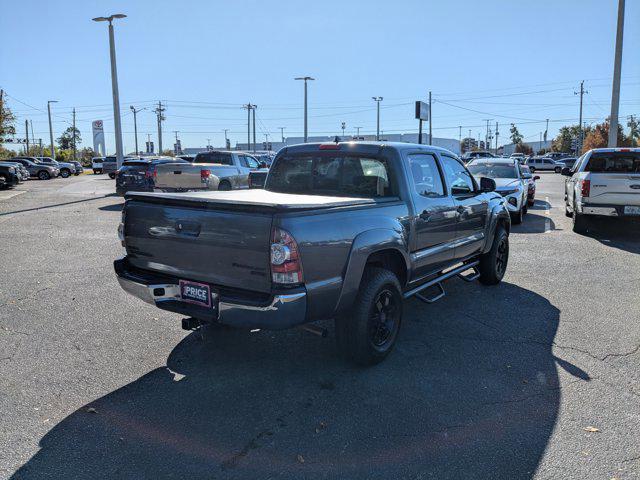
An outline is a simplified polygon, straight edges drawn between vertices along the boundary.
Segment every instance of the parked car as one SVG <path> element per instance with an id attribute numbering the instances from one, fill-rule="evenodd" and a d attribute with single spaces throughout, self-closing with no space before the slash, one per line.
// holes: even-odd
<path id="1" fill-rule="evenodd" d="M 103 159 L 102 166 L 102 173 L 107 173 L 110 179 L 115 179 L 115 173 L 117 169 L 117 160 L 115 156 L 108 156 Z"/>
<path id="2" fill-rule="evenodd" d="M 19 178 L 21 183 L 22 182 L 29 180 L 30 176 L 28 169 L 20 163 L 9 160 L 0 160 L 3 163 L 15 167 Z"/>
<path id="3" fill-rule="evenodd" d="M 55 160 L 50 157 L 35 157 L 39 163 L 48 165 L 56 167 L 59 171 L 60 177 L 67 178 L 75 173 L 75 167 L 72 163 L 66 162 L 59 162 Z"/>
<path id="4" fill-rule="evenodd" d="M 522 173 L 522 177 L 528 182 L 527 199 L 527 204 L 529 207 L 534 206 L 535 202 L 536 184 L 536 180 L 540 180 L 540 176 L 534 176 L 527 165 L 520 165 L 520 169 Z"/>
<path id="5" fill-rule="evenodd" d="M 13 187 L 17 185 L 21 182 L 21 177 L 18 168 L 14 165 L 10 163 L 4 162 L 0 162 L 0 189 L 5 189 Z"/>
<path id="6" fill-rule="evenodd" d="M 563 165 L 563 168 L 566 167 L 572 168 L 577 160 L 577 158 L 575 157 L 567 157 L 562 159 L 557 161 L 560 163 Z"/>
<path id="7" fill-rule="evenodd" d="M 104 157 L 93 157 L 92 160 L 92 165 L 93 173 L 95 174 L 99 174 L 103 173 L 102 168 L 103 170 L 103 165 Z"/>
<path id="8" fill-rule="evenodd" d="M 59 174 L 58 168 L 52 165 L 48 165 L 41 163 L 39 163 L 35 157 L 14 157 L 8 161 L 21 163 L 29 172 L 30 177 L 38 178 L 41 180 L 46 180 L 57 177 Z"/>
<path id="9" fill-rule="evenodd" d="M 480 158 L 497 158 L 495 155 L 488 151 L 467 151 L 469 152 L 465 152 L 462 156 L 462 160 L 466 163 L 467 163 L 473 159 Z"/>
<path id="10" fill-rule="evenodd" d="M 80 162 L 78 161 L 73 160 L 73 161 L 69 162 L 73 164 L 75 168 L 75 172 L 74 175 L 77 176 L 83 173 L 84 172 L 84 168 Z"/>
<path id="11" fill-rule="evenodd" d="M 445 296 L 443 281 L 472 271 L 464 278 L 469 281 L 479 278 L 483 284 L 492 285 L 501 282 L 508 263 L 510 220 L 504 198 L 494 192 L 495 180 L 482 178 L 479 185 L 460 160 L 449 151 L 431 146 L 403 143 L 348 142 L 291 146 L 278 151 L 264 189 L 180 194 L 127 193 L 119 234 L 128 255 L 113 264 L 122 289 L 164 310 L 184 315 L 183 328 L 191 329 L 209 321 L 249 328 L 282 329 L 334 318 L 339 351 L 360 364 L 371 365 L 385 359 L 395 344 L 402 318 L 403 300 L 413 296 L 429 304 Z"/>
<path id="12" fill-rule="evenodd" d="M 528 159 L 526 164 L 528 165 L 531 172 L 534 173 L 537 171 L 553 171 L 556 173 L 560 173 L 564 165 L 549 158 L 541 157 L 533 157 Z"/>
<path id="13" fill-rule="evenodd" d="M 155 180 L 157 174 L 157 166 L 169 163 L 173 165 L 180 164 L 189 164 L 185 160 L 169 157 L 145 157 L 144 159 L 130 160 L 125 160 L 122 167 L 116 171 L 116 194 L 123 195 L 127 192 L 137 191 L 140 192 L 154 192 Z"/>
<path id="14" fill-rule="evenodd" d="M 568 157 L 570 157 L 570 153 L 558 152 L 548 152 L 542 156 L 545 158 L 549 158 L 555 161 L 562 160 Z"/>
<path id="15" fill-rule="evenodd" d="M 520 165 L 517 159 L 485 158 L 473 160 L 467 164 L 467 168 L 479 182 L 482 177 L 494 179 L 496 186 L 495 191 L 501 195 L 506 199 L 506 205 L 511 216 L 512 223 L 517 224 L 522 223 L 524 215 L 528 212 L 528 205 L 527 201 L 528 189 L 528 179 L 525 179 L 520 169 Z"/>
<path id="16" fill-rule="evenodd" d="M 249 172 L 259 169 L 261 165 L 254 157 L 246 153 L 233 151 L 210 151 L 197 154 L 192 164 L 182 164 L 174 165 L 170 164 L 160 165 L 156 168 L 155 186 L 157 190 L 168 192 L 199 190 L 227 190 L 249 188 L 248 181 Z"/>
<path id="17" fill-rule="evenodd" d="M 568 177 L 565 184 L 565 209 L 567 216 L 573 217 L 573 232 L 584 233 L 588 228 L 589 217 L 594 216 L 615 217 L 627 220 L 632 218 L 640 219 L 640 148 L 600 148 L 590 150 L 580 157 L 573 168 L 566 167 L 562 170 L 562 174 Z"/>
<path id="18" fill-rule="evenodd" d="M 248 181 L 249 188 L 264 188 L 268 171 L 269 170 L 262 169 L 249 172 Z"/>

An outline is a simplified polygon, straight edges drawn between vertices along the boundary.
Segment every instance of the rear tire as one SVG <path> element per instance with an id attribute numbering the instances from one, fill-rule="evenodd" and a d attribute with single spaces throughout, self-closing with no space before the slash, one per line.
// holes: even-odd
<path id="1" fill-rule="evenodd" d="M 4 174 L 0 174 L 0 190 L 7 188 L 8 188 L 8 179 Z"/>
<path id="2" fill-rule="evenodd" d="M 572 216 L 573 220 L 572 230 L 576 233 L 583 234 L 587 232 L 588 228 L 588 219 L 583 214 L 579 214 L 574 211 Z"/>
<path id="3" fill-rule="evenodd" d="M 479 269 L 480 275 L 479 281 L 485 285 L 495 285 L 501 282 L 505 274 L 508 262 L 509 250 L 508 234 L 504 228 L 500 224 L 496 229 L 493 242 L 491 249 L 480 257 Z"/>
<path id="4" fill-rule="evenodd" d="M 37 177 L 41 180 L 48 180 L 52 177 L 51 176 L 47 171 L 40 171 L 39 173 L 38 171 Z"/>
<path id="5" fill-rule="evenodd" d="M 221 181 L 218 187 L 219 192 L 220 191 L 229 191 L 232 189 L 231 184 L 227 181 Z"/>
<path id="6" fill-rule="evenodd" d="M 554 169 L 555 173 L 561 173 L 562 170 L 561 167 L 557 167 Z"/>
<path id="7" fill-rule="evenodd" d="M 402 316 L 403 298 L 400 284 L 395 274 L 385 268 L 369 267 L 365 270 L 356 299 L 349 311 L 339 316 L 336 320 L 336 341 L 339 352 L 345 357 L 360 365 L 367 366 L 374 365 L 384 360 L 394 347 L 400 327 Z"/>

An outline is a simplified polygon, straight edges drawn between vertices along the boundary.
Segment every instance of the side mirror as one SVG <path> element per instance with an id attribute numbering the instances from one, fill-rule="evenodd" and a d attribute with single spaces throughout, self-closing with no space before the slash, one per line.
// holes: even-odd
<path id="1" fill-rule="evenodd" d="M 481 177 L 480 180 L 480 189 L 484 192 L 490 192 L 495 191 L 496 187 L 496 183 L 494 179 L 486 177 Z"/>
<path id="2" fill-rule="evenodd" d="M 266 162 L 262 161 L 260 162 L 259 163 L 258 168 L 265 169 L 263 168 L 267 168 L 267 166 Z"/>
<path id="3" fill-rule="evenodd" d="M 533 179 L 535 181 L 540 180 L 541 177 L 539 176 L 534 176 Z"/>
<path id="4" fill-rule="evenodd" d="M 569 176 L 569 177 L 573 175 L 573 174 L 570 167 L 564 167 L 563 169 L 562 167 L 561 174 L 564 176 Z"/>

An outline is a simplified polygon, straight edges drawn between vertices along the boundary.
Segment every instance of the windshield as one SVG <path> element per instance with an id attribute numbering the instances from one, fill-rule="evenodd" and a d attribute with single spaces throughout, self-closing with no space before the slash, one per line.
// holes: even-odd
<path id="1" fill-rule="evenodd" d="M 394 196 L 395 192 L 392 184 L 386 159 L 346 155 L 338 153 L 314 154 L 292 155 L 280 157 L 273 165 L 267 178 L 265 189 L 273 192 L 315 195 L 361 197 L 369 198 Z"/>
<path id="2" fill-rule="evenodd" d="M 514 165 L 510 164 L 477 163 L 466 166 L 473 175 L 491 178 L 519 178 Z"/>
<path id="3" fill-rule="evenodd" d="M 592 154 L 584 170 L 587 172 L 600 173 L 640 173 L 640 152 L 600 152 Z"/>

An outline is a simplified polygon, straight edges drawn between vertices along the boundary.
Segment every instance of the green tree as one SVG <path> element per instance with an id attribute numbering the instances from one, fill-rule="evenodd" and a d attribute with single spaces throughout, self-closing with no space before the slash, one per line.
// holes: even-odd
<path id="1" fill-rule="evenodd" d="M 8 137 L 12 137 L 16 133 L 15 128 L 15 122 L 16 118 L 6 102 L 6 98 L 3 94 L 0 98 L 0 142 L 4 139 Z"/>
<path id="2" fill-rule="evenodd" d="M 97 156 L 93 149 L 89 147 L 86 147 L 79 151 L 80 160 L 84 167 L 85 166 L 89 167 L 91 166 L 91 162 L 93 157 Z"/>
<path id="3" fill-rule="evenodd" d="M 510 138 L 512 142 L 512 143 L 517 145 L 522 143 L 523 137 L 520 133 L 516 125 L 512 123 L 510 129 Z"/>
<path id="4" fill-rule="evenodd" d="M 167 156 L 174 157 L 175 155 L 175 154 L 174 150 L 170 149 L 166 149 L 162 151 L 161 155 L 163 156 Z"/>
<path id="5" fill-rule="evenodd" d="M 570 126 L 565 126 L 561 127 L 558 134 L 552 142 L 552 150 L 558 152 L 572 152 L 572 139 L 578 139 L 580 135 L 580 129 L 579 125 L 572 125 Z M 587 136 L 591 129 L 590 127 L 585 127 L 583 134 L 583 139 Z"/>
<path id="6" fill-rule="evenodd" d="M 82 142 L 80 132 L 77 128 L 70 126 L 65 130 L 57 140 L 59 148 L 62 150 L 68 150 L 73 149 L 73 145 L 74 137 L 75 135 L 75 140 L 76 148 Z"/>
<path id="7" fill-rule="evenodd" d="M 520 141 L 520 142 L 516 144 L 515 151 L 517 153 L 522 153 L 526 155 L 532 155 L 533 153 L 533 149 L 528 145 Z"/>
<path id="8" fill-rule="evenodd" d="M 631 143 L 631 146 L 638 146 L 637 138 L 640 137 L 640 123 L 634 115 L 630 115 L 627 123 L 627 127 L 629 127 L 630 131 L 629 135 Z"/>
<path id="9" fill-rule="evenodd" d="M 0 145 L 0 159 L 5 159 L 13 157 L 14 157 L 18 154 L 15 151 L 7 149 Z"/>

